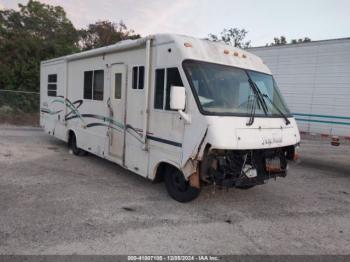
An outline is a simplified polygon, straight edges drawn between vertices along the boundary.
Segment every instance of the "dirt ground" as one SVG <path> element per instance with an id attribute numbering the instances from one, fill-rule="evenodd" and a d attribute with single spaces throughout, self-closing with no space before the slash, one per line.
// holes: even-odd
<path id="1" fill-rule="evenodd" d="M 0 113 L 0 125 L 7 125 L 26 126 L 39 127 L 39 113 L 10 113 L 4 114 L 6 113 Z"/>
<path id="2" fill-rule="evenodd" d="M 350 254 L 350 146 L 331 147 L 327 142 L 306 140 L 302 142 L 301 152 L 302 160 L 300 164 L 291 166 L 288 176 L 248 190 L 216 190 L 212 187 L 203 188 L 200 197 L 194 201 L 186 204 L 177 203 L 168 196 L 163 183 L 154 184 L 112 163 L 94 156 L 77 157 L 68 153 L 66 144 L 44 133 L 40 129 L 8 126 L 0 126 L 0 254 L 7 254 Z"/>

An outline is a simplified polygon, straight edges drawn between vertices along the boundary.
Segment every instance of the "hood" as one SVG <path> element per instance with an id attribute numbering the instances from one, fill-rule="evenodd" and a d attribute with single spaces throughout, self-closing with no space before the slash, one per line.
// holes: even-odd
<path id="1" fill-rule="evenodd" d="M 255 149 L 261 149 L 281 147 L 293 145 L 300 142 L 300 134 L 295 120 L 293 117 L 287 118 L 290 120 L 290 124 L 286 125 L 284 118 L 277 118 L 255 117 L 254 122 L 251 126 L 247 126 L 248 118 L 246 117 L 235 117 L 211 116 L 207 116 L 208 130 L 206 141 L 211 144 L 212 148 L 219 149 L 236 149 L 240 150 Z"/>

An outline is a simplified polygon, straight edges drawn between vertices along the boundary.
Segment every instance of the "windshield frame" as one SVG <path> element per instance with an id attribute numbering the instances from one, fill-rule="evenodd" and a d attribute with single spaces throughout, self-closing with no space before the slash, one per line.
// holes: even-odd
<path id="1" fill-rule="evenodd" d="M 249 117 L 249 113 L 241 113 L 219 112 L 212 112 L 204 110 L 200 101 L 197 93 L 194 86 L 193 87 L 193 82 L 190 75 L 189 76 L 189 71 L 185 69 L 185 62 L 192 62 L 210 64 L 226 67 L 239 69 L 244 71 L 248 76 L 250 78 L 249 72 L 254 72 L 266 75 L 271 76 L 273 81 L 274 85 L 277 84 L 272 74 L 269 74 L 264 72 L 248 69 L 230 65 L 211 62 L 200 60 L 190 59 L 186 59 L 182 61 L 182 69 L 184 72 L 192 93 L 196 102 L 198 108 L 201 114 L 209 116 L 228 116 L 245 117 Z M 284 118 L 279 114 L 255 114 L 255 117 L 260 118 Z M 288 118 L 292 118 L 293 116 L 288 107 L 277 85 L 278 92 L 282 100 L 286 106 L 286 108 L 289 112 L 284 114 Z"/>

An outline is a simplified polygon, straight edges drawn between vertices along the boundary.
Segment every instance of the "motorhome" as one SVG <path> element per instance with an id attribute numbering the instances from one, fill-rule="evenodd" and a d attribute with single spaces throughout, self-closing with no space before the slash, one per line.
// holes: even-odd
<path id="1" fill-rule="evenodd" d="M 74 155 L 93 154 L 116 163 L 137 174 L 154 181 L 163 181 L 170 196 L 181 203 L 191 201 L 199 195 L 201 187 L 207 184 L 223 187 L 249 188 L 265 183 L 268 179 L 287 176 L 288 162 L 296 158 L 300 137 L 297 125 L 286 104 L 268 67 L 255 55 L 225 44 L 181 35 L 159 34 L 135 40 L 126 40 L 113 45 L 41 62 L 40 123 L 47 133 L 67 142 Z"/>

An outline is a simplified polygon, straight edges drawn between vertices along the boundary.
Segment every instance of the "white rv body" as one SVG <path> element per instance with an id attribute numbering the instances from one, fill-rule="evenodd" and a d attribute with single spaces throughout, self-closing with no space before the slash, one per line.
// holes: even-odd
<path id="1" fill-rule="evenodd" d="M 267 66 L 256 56 L 245 51 L 219 43 L 215 43 L 186 36 L 162 34 L 135 40 L 128 40 L 110 46 L 41 62 L 41 116 L 40 123 L 48 133 L 68 143 L 70 135 L 74 134 L 78 148 L 114 162 L 144 177 L 154 180 L 161 165 L 170 165 L 181 171 L 187 180 L 199 170 L 199 164 L 208 150 L 242 150 L 269 149 L 293 147 L 299 143 L 300 139 L 296 122 L 292 116 L 288 117 L 290 124 L 286 124 L 284 117 L 255 117 L 254 122 L 248 126 L 249 117 L 212 115 L 203 114 L 200 111 L 183 66 L 184 60 L 199 61 L 271 74 Z M 164 109 L 170 99 L 167 89 L 169 84 L 176 85 L 176 83 L 169 83 L 171 76 L 185 87 L 186 97 L 186 107 L 181 116 L 178 111 Z M 164 84 L 162 88 L 163 95 L 155 102 L 156 70 Z M 155 108 L 155 103 L 161 104 L 161 108 Z M 181 80 L 175 77 L 177 71 Z M 143 74 L 143 84 L 139 77 Z M 102 83 L 103 89 L 97 86 Z M 137 88 L 143 85 L 143 89 Z"/>
<path id="2" fill-rule="evenodd" d="M 293 114 L 296 118 L 301 132 L 320 134 L 330 136 L 338 136 L 350 138 L 350 38 L 344 38 L 303 43 L 264 47 L 251 48 L 248 50 L 262 58 L 264 63 L 270 68 L 279 85 L 282 92 Z"/>

